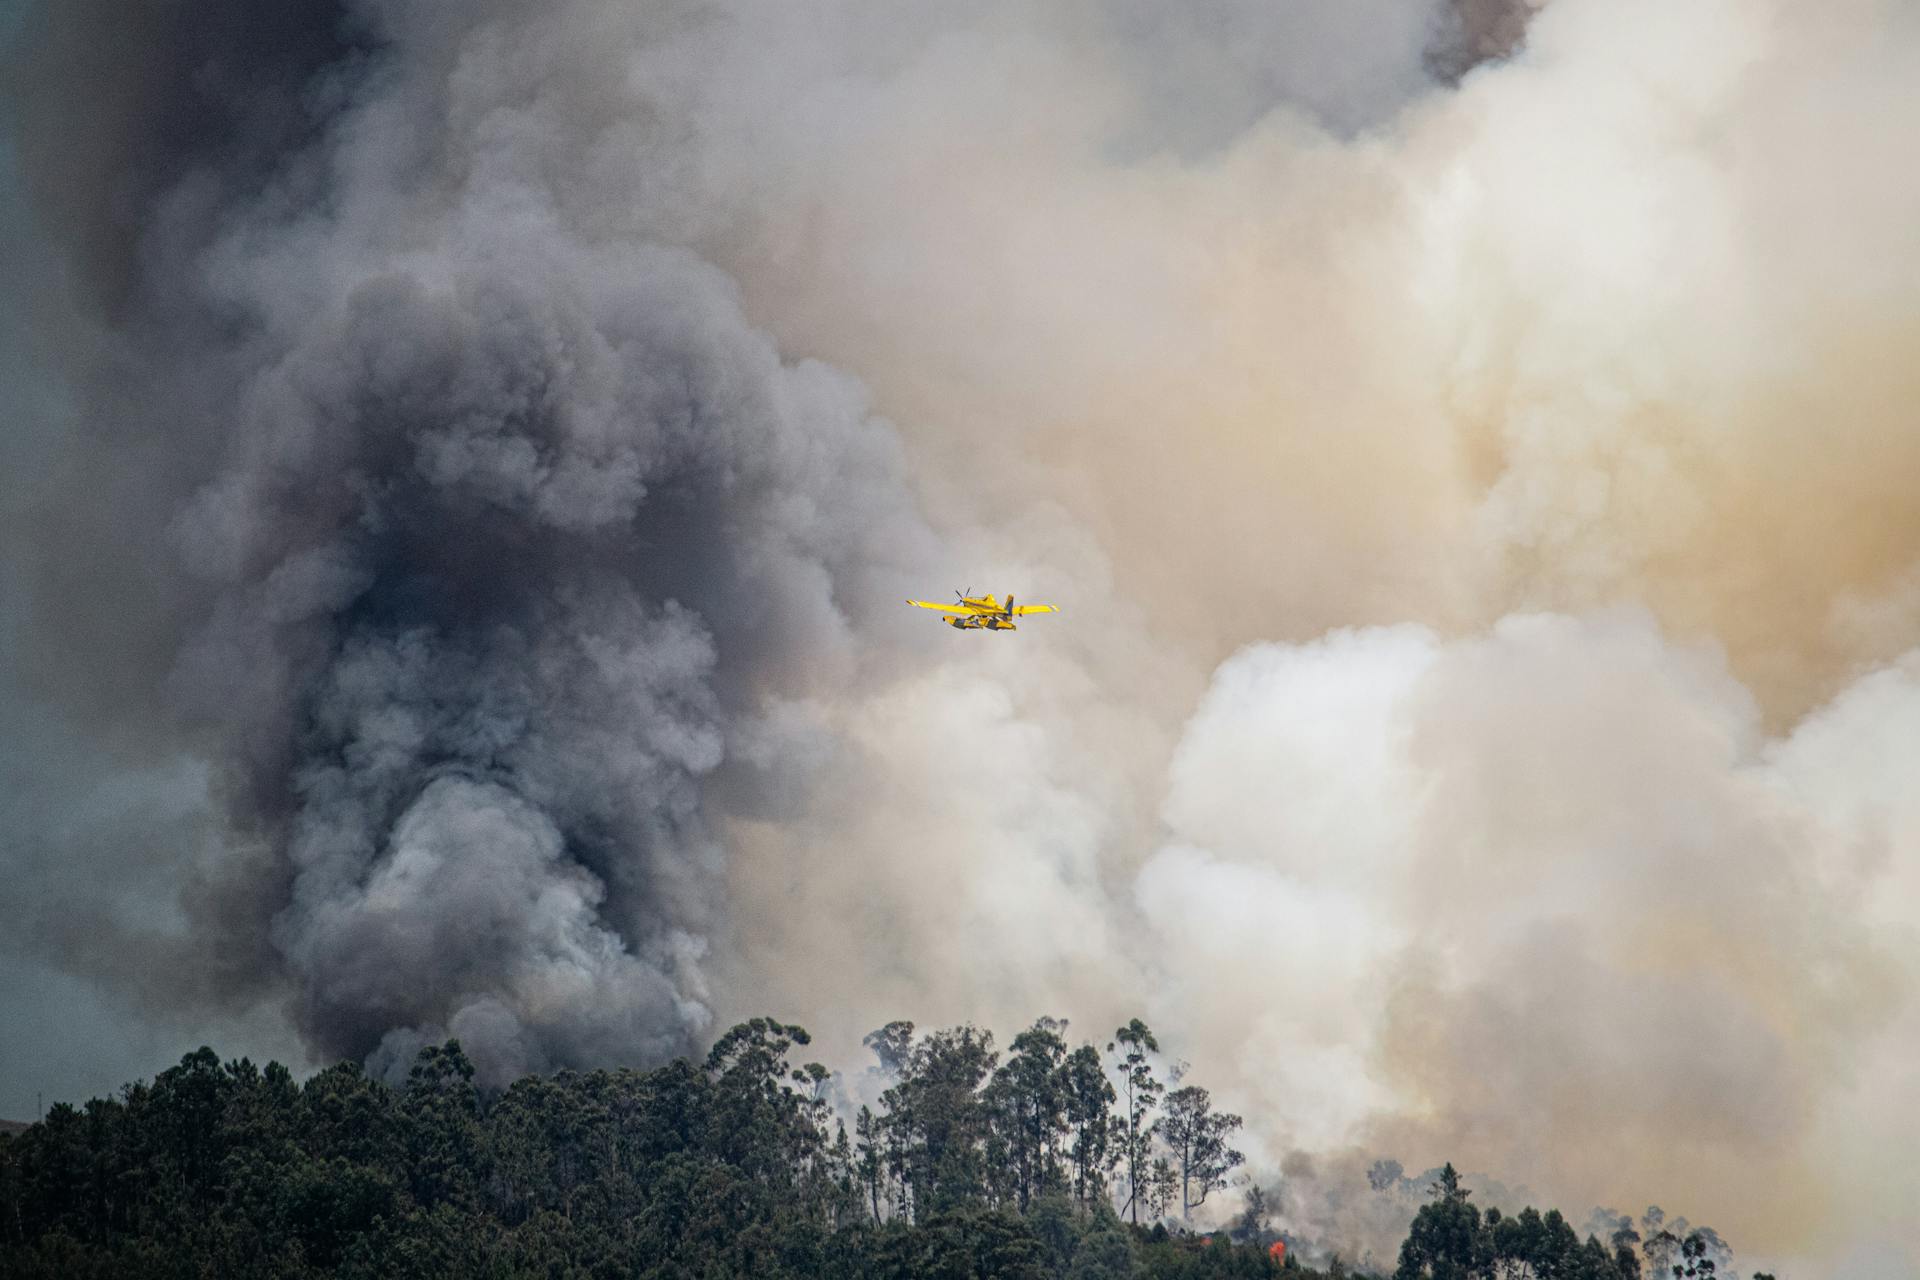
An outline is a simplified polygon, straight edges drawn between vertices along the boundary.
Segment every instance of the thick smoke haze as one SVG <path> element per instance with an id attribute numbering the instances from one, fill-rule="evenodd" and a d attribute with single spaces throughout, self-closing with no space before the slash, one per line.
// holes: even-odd
<path id="1" fill-rule="evenodd" d="M 787 363 L 743 321 L 731 282 L 681 250 L 652 242 L 598 244 L 568 228 L 518 145 L 477 140 L 419 169 L 431 122 L 404 114 L 437 45 L 412 52 L 405 14 L 368 14 L 365 36 L 383 50 L 331 88 L 343 101 L 319 150 L 288 164 L 367 170 L 337 185 L 309 176 L 334 213 L 246 198 L 204 230 L 222 192 L 158 196 L 156 269 L 113 290 L 116 325 L 74 471 L 142 492 L 139 508 L 79 510 L 82 544 L 112 557 L 146 549 L 170 645 L 155 665 L 157 713 L 212 760 L 230 853 L 208 869 L 163 984 L 216 999 L 291 988 L 293 1017 L 316 1054 L 390 1058 L 402 1071 L 421 1038 L 461 1035 L 490 1079 L 567 1062 L 660 1058 L 691 1047 L 712 1020 L 699 963 L 720 913 L 718 815 L 793 764 L 757 723 L 778 701 L 844 684 L 884 566 L 934 560 L 932 539 L 905 497 L 900 449 L 851 380 L 816 363 Z M 43 660 L 64 665 L 126 603 L 102 591 L 58 600 L 64 581 L 47 584 Z M 155 436 L 181 446 L 170 477 L 119 446 Z M 49 538 L 44 574 L 88 581 L 93 569 Z"/>
<path id="2" fill-rule="evenodd" d="M 126 6 L 69 0 L 30 7 L 11 41 L 7 220 L 31 253 L 6 266 L 5 687 L 9 975 L 39 969 L 155 1026 L 213 1029 L 398 1071 L 421 1040 L 458 1034 L 490 1080 L 537 1068 L 660 1059 L 763 1010 L 805 1023 L 840 1066 L 888 1018 L 1014 1027 L 1054 1013 L 1091 1038 L 1137 1012 L 1235 1112 L 1296 1230 L 1357 1249 L 1392 1233 L 1364 1179 L 1374 1155 L 1477 1169 L 1562 1206 L 1679 1207 L 1755 1256 L 1835 1274 L 1913 1270 L 1920 816 L 1907 776 L 1920 751 L 1920 175 L 1920 24 L 1899 4 L 1210 0 L 1206 4 L 557 3 Z M 1056 601 L 1065 611 L 1010 636 L 954 636 L 897 603 L 957 586 Z"/>

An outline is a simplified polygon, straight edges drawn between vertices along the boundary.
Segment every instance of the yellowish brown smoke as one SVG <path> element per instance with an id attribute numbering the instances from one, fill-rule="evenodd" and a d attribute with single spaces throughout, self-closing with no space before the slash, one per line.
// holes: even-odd
<path id="1" fill-rule="evenodd" d="M 1100 1021 L 1144 1006 L 1259 1125 L 1267 1152 L 1361 1140 L 1416 1162 L 1450 1157 L 1576 1203 L 1667 1202 L 1759 1251 L 1831 1253 L 1888 1231 L 1916 1184 L 1885 1152 L 1915 1134 L 1915 1108 L 1858 1092 L 1913 1051 L 1911 914 L 1887 895 L 1913 878 L 1914 825 L 1887 815 L 1904 786 L 1872 759 L 1916 749 L 1910 673 L 1862 678 L 1920 641 L 1920 375 L 1911 355 L 1920 339 L 1920 28 L 1899 5 L 1557 3 L 1534 20 L 1525 51 L 1344 136 L 1284 104 L 1211 150 L 1130 151 L 1126 73 L 1072 29 L 999 17 L 892 64 L 800 86 L 790 120 L 755 119 L 756 152 L 785 162 L 707 242 L 784 345 L 853 369 L 911 440 L 928 504 L 987 567 L 1062 598 L 1069 612 L 1012 658 L 957 650 L 846 714 L 872 768 L 812 843 L 784 833 L 735 870 L 743 916 L 768 944 L 750 970 L 799 1002 L 848 982 L 934 1020 L 1076 1011 Z"/>

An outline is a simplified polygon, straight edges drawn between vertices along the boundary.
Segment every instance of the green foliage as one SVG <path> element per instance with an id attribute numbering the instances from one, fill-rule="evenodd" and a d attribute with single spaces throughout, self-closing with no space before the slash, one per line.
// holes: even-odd
<path id="1" fill-rule="evenodd" d="M 1284 1266 L 1266 1254 L 1275 1234 L 1266 1192 L 1251 1186 L 1233 1227 L 1210 1234 L 1122 1223 L 1106 1190 L 1107 1173 L 1123 1162 L 1128 1216 L 1199 1203 L 1239 1158 L 1224 1143 L 1238 1124 L 1195 1085 L 1166 1094 L 1147 1059 L 1158 1047 L 1138 1020 L 1114 1037 L 1124 1094 L 1117 1094 L 1091 1044 L 1069 1051 L 1064 1023 L 1044 1018 L 1014 1038 L 1003 1061 L 989 1034 L 968 1026 L 917 1036 L 911 1023 L 893 1023 L 868 1039 L 890 1082 L 877 1109 L 861 1108 L 850 1135 L 828 1107 L 826 1070 L 795 1058 L 809 1042 L 805 1030 L 760 1017 L 725 1032 L 704 1059 L 638 1069 L 530 1076 L 486 1097 L 456 1041 L 424 1049 L 397 1090 L 346 1064 L 297 1084 L 286 1070 L 196 1051 L 153 1080 L 78 1108 L 61 1104 L 20 1135 L 0 1136 L 0 1275 L 11 1277 L 310 1280 L 319 1276 L 695 1280 L 1043 1280 L 1241 1280 L 1319 1276 L 1291 1252 Z M 1480 1214 L 1448 1165 L 1411 1226 L 1396 1275 L 1404 1280 L 1638 1280 L 1632 1244 L 1646 1240 L 1647 1279 L 1718 1280 L 1730 1255 L 1714 1233 L 1650 1211 L 1645 1238 L 1626 1225 L 1582 1243 L 1558 1213 Z"/>
<path id="2" fill-rule="evenodd" d="M 1611 1249 L 1592 1234 L 1583 1241 L 1557 1209 L 1542 1214 L 1529 1206 L 1511 1217 L 1492 1207 L 1483 1215 L 1469 1203 L 1470 1193 L 1461 1186 L 1457 1173 L 1449 1163 L 1431 1188 L 1433 1200 L 1418 1211 L 1400 1251 L 1395 1280 L 1593 1280 L 1637 1280 L 1640 1270 L 1629 1243 L 1639 1238 L 1627 1223 L 1612 1231 Z"/>
<path id="3" fill-rule="evenodd" d="M 760 1018 L 723 1035 L 703 1068 L 681 1060 L 651 1072 L 620 1071 L 524 1078 L 487 1104 L 474 1086 L 472 1065 L 454 1041 L 422 1051 L 403 1089 L 393 1090 L 349 1064 L 323 1070 L 301 1087 L 278 1065 L 221 1064 L 210 1050 L 197 1051 L 153 1081 L 80 1109 L 57 1105 L 44 1122 L 0 1144 L 0 1274 L 28 1276 L 373 1276 L 828 1275 L 833 1232 L 857 1215 L 851 1145 L 827 1122 L 823 1069 L 787 1060 L 807 1039 L 803 1030 Z"/>
<path id="4" fill-rule="evenodd" d="M 1205 1234 L 1173 1233 L 1160 1228 L 1136 1234 L 1136 1267 L 1133 1274 L 1146 1280 L 1212 1280 L 1216 1277 L 1237 1280 L 1265 1280 L 1281 1276 L 1283 1268 L 1268 1257 L 1264 1247 L 1235 1243 L 1227 1231 Z M 1293 1273 L 1300 1278 L 1314 1275 L 1304 1270 Z"/>
<path id="5" fill-rule="evenodd" d="M 882 1095 L 887 1166 L 896 1190 L 895 1205 L 898 1211 L 915 1220 L 989 1200 L 987 1149 L 991 1133 L 991 1121 L 977 1094 L 998 1063 L 991 1033 L 965 1026 L 930 1034 L 910 1046 L 900 1060 L 898 1082 Z"/>
<path id="6" fill-rule="evenodd" d="M 1475 1280 L 1492 1275 L 1494 1243 L 1478 1209 L 1467 1202 L 1466 1193 L 1459 1190 L 1449 1163 L 1444 1184 L 1436 1187 L 1436 1200 L 1420 1208 L 1400 1251 L 1395 1280 Z"/>
<path id="7" fill-rule="evenodd" d="M 1102 1204 L 1096 1211 L 1089 1229 L 1079 1242 L 1066 1273 L 1068 1280 L 1124 1280 L 1135 1273 L 1135 1246 L 1107 1205 Z"/>
<path id="8" fill-rule="evenodd" d="M 1035 1198 L 1067 1184 L 1061 1148 L 1068 1129 L 1066 1064 L 1069 1051 L 1061 1034 L 1066 1024 L 1045 1017 L 1014 1039 L 1006 1062 L 996 1071 L 984 1097 L 993 1134 L 990 1146 L 994 1165 L 1003 1175 L 997 1190 L 1024 1212 Z"/>
<path id="9" fill-rule="evenodd" d="M 1106 1203 L 1107 1176 L 1115 1158 L 1113 1117 L 1110 1110 L 1118 1097 L 1093 1045 L 1083 1045 L 1073 1051 L 1061 1068 L 1060 1085 L 1068 1134 L 1067 1157 L 1072 1173 L 1072 1188 L 1075 1201 L 1083 1207 Z"/>

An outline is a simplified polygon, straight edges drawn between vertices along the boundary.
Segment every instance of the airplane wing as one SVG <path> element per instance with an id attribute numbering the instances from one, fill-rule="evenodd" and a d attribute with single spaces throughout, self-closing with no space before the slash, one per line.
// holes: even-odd
<path id="1" fill-rule="evenodd" d="M 974 607 L 955 604 L 946 604 L 916 600 L 907 600 L 910 605 L 943 613 L 961 615 L 970 615 L 980 611 Z"/>
<path id="2" fill-rule="evenodd" d="M 1019 615 L 1053 613 L 1058 612 L 1057 607 L 1046 604 L 1038 605 L 1017 605 L 1010 611 L 1014 614 Z"/>

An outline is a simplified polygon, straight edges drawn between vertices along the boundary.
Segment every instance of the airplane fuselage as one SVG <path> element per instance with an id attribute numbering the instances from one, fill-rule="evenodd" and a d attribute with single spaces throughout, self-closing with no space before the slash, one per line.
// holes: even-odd
<path id="1" fill-rule="evenodd" d="M 946 614 L 942 621 L 957 630 L 979 630 L 1010 631 L 1019 629 L 1013 618 L 1017 615 L 1058 612 L 1053 605 L 1017 605 L 1011 593 L 1004 602 L 992 594 L 978 597 L 957 593 L 957 601 L 951 605 L 928 601 L 908 600 L 909 605 Z"/>

